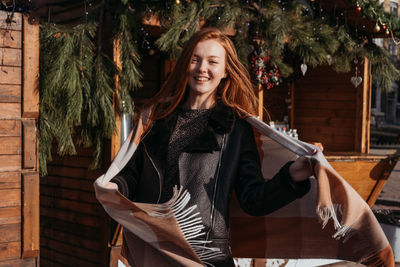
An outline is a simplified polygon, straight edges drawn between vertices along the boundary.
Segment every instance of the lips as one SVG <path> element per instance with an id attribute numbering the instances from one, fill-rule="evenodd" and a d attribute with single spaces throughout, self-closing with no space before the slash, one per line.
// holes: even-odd
<path id="1" fill-rule="evenodd" d="M 193 78 L 197 81 L 202 82 L 210 80 L 210 78 L 201 76 L 196 76 Z"/>

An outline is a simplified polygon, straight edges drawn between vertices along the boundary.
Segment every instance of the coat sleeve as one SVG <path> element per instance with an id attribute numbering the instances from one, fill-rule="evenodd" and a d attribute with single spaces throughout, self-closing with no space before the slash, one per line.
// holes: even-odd
<path id="1" fill-rule="evenodd" d="M 126 165 L 111 181 L 118 185 L 118 190 L 126 197 L 131 200 L 134 200 L 135 196 L 136 189 L 139 182 L 141 171 L 142 173 L 143 161 L 143 145 L 141 142 L 132 157 Z"/>
<path id="2" fill-rule="evenodd" d="M 303 196 L 310 190 L 310 183 L 309 179 L 301 182 L 294 182 L 289 172 L 289 168 L 293 161 L 287 162 L 273 178 L 265 182 L 261 170 L 261 164 L 252 128 L 246 123 L 241 137 L 239 157 L 237 171 L 237 175 L 235 183 L 235 191 L 241 207 L 247 213 L 256 216 L 261 216 L 272 212 L 288 204 L 294 200 Z"/>

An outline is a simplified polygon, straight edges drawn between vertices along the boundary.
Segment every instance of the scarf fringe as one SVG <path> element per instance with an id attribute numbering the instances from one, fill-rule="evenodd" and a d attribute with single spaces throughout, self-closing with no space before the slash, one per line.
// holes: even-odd
<path id="1" fill-rule="evenodd" d="M 341 219 L 343 210 L 342 209 L 342 205 L 338 204 L 333 204 L 329 207 L 317 207 L 316 213 L 321 220 L 322 222 L 322 228 L 323 230 L 331 218 L 333 220 L 334 228 L 336 231 L 332 237 L 333 238 L 337 240 L 339 240 L 343 238 L 343 243 L 347 241 L 352 235 L 352 229 L 350 226 L 346 225 L 342 225 L 340 221 Z"/>
<path id="2" fill-rule="evenodd" d="M 190 193 L 185 190 L 181 187 L 179 188 L 175 185 L 172 198 L 168 202 L 161 204 L 149 205 L 151 211 L 146 211 L 150 216 L 164 218 L 174 215 L 186 239 L 202 262 L 204 264 L 208 266 L 214 266 L 210 263 L 205 262 L 222 254 L 219 248 L 205 246 L 213 241 L 202 240 L 201 237 L 206 235 L 204 228 L 205 229 L 200 216 L 200 212 L 197 211 L 197 205 L 187 207 L 191 198 Z"/>

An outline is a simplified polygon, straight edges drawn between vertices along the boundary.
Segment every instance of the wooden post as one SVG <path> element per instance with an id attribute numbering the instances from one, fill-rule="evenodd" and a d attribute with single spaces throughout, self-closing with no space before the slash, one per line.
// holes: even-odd
<path id="1" fill-rule="evenodd" d="M 295 100 L 294 96 L 295 84 L 296 83 L 292 82 L 290 84 L 290 94 L 291 100 L 290 107 L 291 105 L 290 114 L 290 123 L 289 127 L 292 129 L 294 129 L 295 128 L 294 123 L 295 111 L 294 113 L 295 105 Z"/>
<path id="2" fill-rule="evenodd" d="M 263 96 L 264 92 L 261 84 L 259 82 L 258 87 L 258 115 L 260 120 L 263 121 L 263 117 L 264 105 Z"/>
<path id="3" fill-rule="evenodd" d="M 354 146 L 354 149 L 356 152 L 367 153 L 369 152 L 369 131 L 370 115 L 367 113 L 370 113 L 370 109 L 371 89 L 371 67 L 368 58 L 364 57 L 364 63 L 362 75 L 363 80 L 362 84 L 357 87 L 357 91 L 356 98 L 357 96 L 356 113 L 356 118 Z"/>
<path id="4" fill-rule="evenodd" d="M 118 110 L 118 103 L 116 102 L 120 101 L 119 90 L 119 78 L 117 74 L 114 77 L 114 89 L 113 102 L 115 115 L 115 119 L 117 128 L 117 132 L 112 136 L 111 141 L 111 160 L 115 159 L 114 158 L 117 154 L 120 148 L 121 144 L 121 115 Z M 117 38 L 113 40 L 113 60 L 117 68 L 121 69 L 122 67 L 121 56 L 121 52 L 119 40 Z"/>
<path id="5" fill-rule="evenodd" d="M 39 82 L 39 24 L 30 24 L 28 21 L 28 15 L 24 15 L 23 18 L 23 98 L 22 117 L 27 118 L 37 118 L 39 113 L 39 92 L 38 88 Z"/>
<path id="6" fill-rule="evenodd" d="M 40 216 L 39 207 L 39 184 L 38 161 L 38 141 L 36 121 L 39 115 L 39 92 L 38 88 L 39 68 L 39 25 L 29 23 L 28 19 L 28 15 L 24 15 L 22 22 L 22 32 L 23 44 L 22 48 L 23 56 L 23 64 L 22 71 L 23 75 L 22 86 L 22 114 L 21 119 L 23 128 L 22 145 L 22 166 L 21 170 L 22 174 L 22 201 L 23 205 L 22 210 L 22 258 L 34 258 L 39 256 L 40 243 L 39 240 L 39 220 Z"/>

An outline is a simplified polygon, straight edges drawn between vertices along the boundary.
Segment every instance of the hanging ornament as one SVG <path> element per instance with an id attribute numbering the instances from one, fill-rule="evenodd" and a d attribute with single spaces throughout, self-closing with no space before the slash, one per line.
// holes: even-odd
<path id="1" fill-rule="evenodd" d="M 254 49 L 250 55 L 250 72 L 253 80 L 258 84 L 260 88 L 263 87 L 268 90 L 280 84 L 282 81 L 281 75 L 278 68 L 275 66 L 271 66 L 270 62 L 270 58 L 265 51 L 264 51 L 260 42 L 255 41 L 253 45 Z"/>
<path id="2" fill-rule="evenodd" d="M 356 10 L 359 14 L 362 10 L 362 7 L 358 4 L 360 3 L 357 3 Z"/>
<path id="3" fill-rule="evenodd" d="M 380 27 L 377 22 L 374 29 L 375 32 L 379 32 L 381 28 Z"/>
<path id="4" fill-rule="evenodd" d="M 386 29 L 386 25 L 384 24 L 382 24 L 382 29 L 385 30 Z"/>
<path id="5" fill-rule="evenodd" d="M 180 0 L 175 0 L 175 2 L 178 6 L 180 4 Z"/>
<path id="6" fill-rule="evenodd" d="M 358 66 L 357 68 L 358 60 L 356 59 L 354 59 L 355 67 L 355 76 L 351 77 L 350 81 L 354 86 L 355 88 L 359 86 L 362 82 L 362 77 L 358 76 Z"/>
<path id="7" fill-rule="evenodd" d="M 304 63 L 302 63 L 300 67 L 301 71 L 304 77 L 305 75 L 306 71 L 307 73 L 307 68 L 308 68 L 306 64 Z"/>
<path id="8" fill-rule="evenodd" d="M 331 55 L 329 53 L 326 57 L 327 59 L 328 65 L 331 65 L 333 61 L 333 59 Z"/>
<path id="9" fill-rule="evenodd" d="M 387 35 L 391 34 L 390 33 L 389 29 L 386 29 L 385 34 Z"/>

